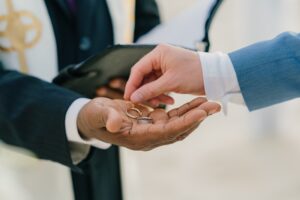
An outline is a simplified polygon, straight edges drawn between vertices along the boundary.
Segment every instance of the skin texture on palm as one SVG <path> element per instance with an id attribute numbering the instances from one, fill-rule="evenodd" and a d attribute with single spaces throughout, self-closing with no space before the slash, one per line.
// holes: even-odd
<path id="1" fill-rule="evenodd" d="M 135 105 L 130 102 L 122 100 L 113 100 L 105 98 L 95 98 L 80 111 L 77 123 L 83 138 L 87 139 L 91 138 L 95 138 L 108 143 L 126 147 L 133 150 L 150 150 L 159 146 L 170 144 L 183 139 L 196 129 L 201 122 L 209 115 L 219 112 L 220 108 L 219 104 L 209 102 L 204 98 L 199 97 L 190 102 L 168 112 L 162 109 L 149 109 L 148 107 Z M 136 120 L 130 118 L 126 115 L 126 111 L 133 107 L 137 107 L 142 111 L 143 115 L 153 118 L 153 124 L 138 124 Z"/>

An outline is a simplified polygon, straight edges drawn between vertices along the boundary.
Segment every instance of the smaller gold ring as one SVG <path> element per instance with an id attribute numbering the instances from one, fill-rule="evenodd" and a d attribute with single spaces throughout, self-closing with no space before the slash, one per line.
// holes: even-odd
<path id="1" fill-rule="evenodd" d="M 142 113 L 139 109 L 135 108 L 131 108 L 127 110 L 126 113 L 127 116 L 133 119 L 136 119 L 142 116 Z M 129 113 L 129 111 L 133 111 L 137 113 L 137 115 L 133 115 Z"/>

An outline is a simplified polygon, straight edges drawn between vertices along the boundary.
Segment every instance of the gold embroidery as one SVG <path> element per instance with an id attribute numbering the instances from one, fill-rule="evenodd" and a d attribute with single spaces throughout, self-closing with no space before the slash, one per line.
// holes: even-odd
<path id="1" fill-rule="evenodd" d="M 5 30 L 1 31 L 0 29 L 0 37 L 6 38 L 9 42 L 10 46 L 0 46 L 0 51 L 9 52 L 16 51 L 18 55 L 20 67 L 22 72 L 27 73 L 28 71 L 28 67 L 25 54 L 25 50 L 28 48 L 31 48 L 37 44 L 41 37 L 42 27 L 41 23 L 38 18 L 28 11 L 23 10 L 15 11 L 13 5 L 12 0 L 6 0 L 7 11 L 7 15 L 0 15 L 0 23 L 5 23 L 6 25 Z M 27 34 L 33 32 L 34 34 L 33 38 L 29 41 L 27 41 Z M 24 23 L 24 20 L 31 22 Z"/>

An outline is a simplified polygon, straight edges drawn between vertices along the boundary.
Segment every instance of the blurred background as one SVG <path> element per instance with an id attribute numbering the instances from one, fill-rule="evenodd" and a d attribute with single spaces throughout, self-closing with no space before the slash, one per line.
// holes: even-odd
<path id="1" fill-rule="evenodd" d="M 197 200 L 201 199 L 210 200 L 254 200 L 300 200 L 300 100 L 296 100 L 251 113 L 244 107 L 232 104 L 228 105 L 228 112 L 227 116 L 221 113 L 206 120 L 196 132 L 185 140 L 174 145 L 164 147 L 148 152 L 137 152 L 127 151 L 123 152 L 126 165 L 131 165 L 130 169 L 126 174 L 124 181 L 128 183 L 125 186 L 126 195 L 128 200 L 152 200 L 156 199 L 169 200 Z M 270 39 L 283 31 L 300 31 L 300 1 L 296 0 L 225 0 L 218 12 L 211 27 L 210 36 L 212 46 L 211 51 L 218 51 L 229 52 L 260 40 Z M 164 22 L 171 20 L 185 9 L 192 7 L 198 0 L 158 0 Z M 174 95 L 178 105 L 190 100 L 192 96 Z"/>
<path id="2" fill-rule="evenodd" d="M 122 165 L 123 187 L 126 200 L 241 200 L 300 200 L 300 100 L 294 100 L 289 102 L 251 113 L 243 106 L 229 104 L 227 116 L 222 113 L 208 118 L 190 137 L 179 143 L 148 152 L 134 152 L 122 148 Z M 300 32 L 300 0 L 224 0 L 215 18 L 210 31 L 211 51 L 218 51 L 229 52 L 260 40 L 269 39 L 284 31 L 291 31 Z M 18 182 L 20 176 L 27 180 L 31 178 L 31 174 L 26 172 L 26 167 L 32 169 L 35 165 L 35 160 L 25 162 L 25 156 L 21 155 L 14 161 L 9 159 L 11 152 L 1 148 L 0 155 L 0 199 L 7 194 L 12 199 L 32 199 L 33 194 L 29 194 L 25 187 Z M 186 9 L 193 7 L 197 2 L 206 0 L 157 0 L 159 4 L 163 22 L 167 22 L 173 19 Z M 177 101 L 175 106 L 180 105 L 193 98 L 192 96 L 182 95 L 173 95 Z M 48 184 L 58 186 L 62 194 L 67 186 L 58 180 L 57 182 Z M 34 178 L 39 178 L 36 174 L 41 174 L 43 171 L 35 171 Z M 26 187 L 36 189 L 29 181 Z M 72 194 L 66 194 L 66 199 L 71 198 Z M 53 196 L 44 199 L 57 199 Z M 57 168 L 64 168 L 58 164 Z M 61 179 L 68 179 L 62 175 Z M 43 187 L 38 189 L 43 192 Z M 21 166 L 18 170 L 15 166 Z M 49 170 L 49 176 L 53 173 Z"/>

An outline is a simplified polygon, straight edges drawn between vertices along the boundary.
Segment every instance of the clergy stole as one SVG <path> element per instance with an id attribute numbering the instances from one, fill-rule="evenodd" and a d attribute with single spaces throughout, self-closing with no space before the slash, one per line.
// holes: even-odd
<path id="1" fill-rule="evenodd" d="M 57 73 L 58 68 L 57 63 L 57 56 L 55 39 L 51 23 L 44 1 L 40 0 L 0 0 L 0 57 L 1 61 L 8 69 L 20 71 L 37 77 L 46 80 L 50 81 Z"/>

